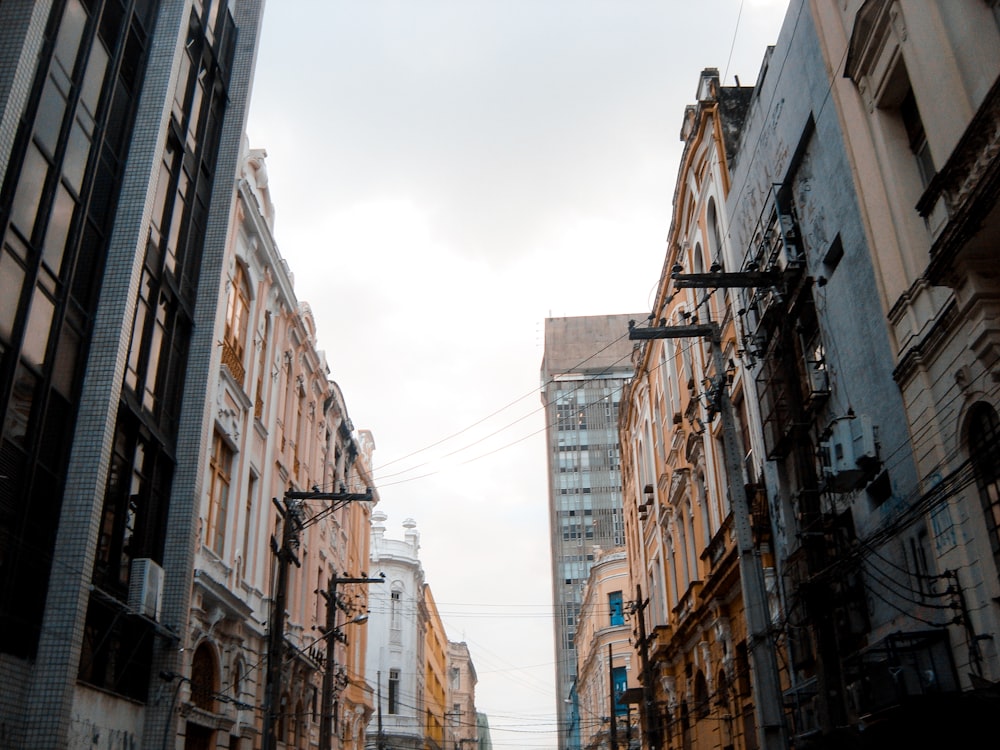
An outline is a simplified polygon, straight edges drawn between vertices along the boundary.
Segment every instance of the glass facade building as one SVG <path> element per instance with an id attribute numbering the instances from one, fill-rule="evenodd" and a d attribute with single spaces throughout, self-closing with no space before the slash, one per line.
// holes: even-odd
<path id="1" fill-rule="evenodd" d="M 583 592 L 595 557 L 594 548 L 609 549 L 625 546 L 618 434 L 618 413 L 623 387 L 633 374 L 632 359 L 633 343 L 628 338 L 628 320 L 644 320 L 645 314 L 550 318 L 545 321 L 545 349 L 541 372 L 541 392 L 546 414 L 546 442 L 548 457 L 549 499 L 556 664 L 557 713 L 560 735 L 560 748 L 579 748 L 580 740 L 575 715 L 577 659 L 574 643 Z"/>

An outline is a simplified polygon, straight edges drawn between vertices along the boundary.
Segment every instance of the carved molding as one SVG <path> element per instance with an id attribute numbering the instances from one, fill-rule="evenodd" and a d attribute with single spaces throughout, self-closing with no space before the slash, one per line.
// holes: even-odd
<path id="1" fill-rule="evenodd" d="M 932 180 L 917 206 L 918 212 L 927 219 L 942 201 L 947 215 L 946 223 L 937 236 L 931 248 L 931 260 L 927 274 L 932 283 L 948 283 L 955 263 L 955 257 L 981 231 L 983 222 L 991 212 L 995 211 L 1000 193 L 1000 78 L 993 86 L 946 163 Z M 991 253 L 990 243 L 983 243 L 982 252 Z"/>

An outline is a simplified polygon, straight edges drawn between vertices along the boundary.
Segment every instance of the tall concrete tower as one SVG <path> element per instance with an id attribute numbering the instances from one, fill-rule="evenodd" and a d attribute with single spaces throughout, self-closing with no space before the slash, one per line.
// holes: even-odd
<path id="1" fill-rule="evenodd" d="M 165 747 L 175 715 L 176 686 L 160 677 L 177 673 L 189 607 L 194 544 L 207 452 L 204 435 L 210 374 L 218 371 L 219 351 L 213 336 L 235 178 L 259 34 L 262 0 L 8 0 L 0 4 L 0 415 L 0 745 L 6 748 L 76 748 L 114 741 L 122 746 Z"/>
<path id="2" fill-rule="evenodd" d="M 584 588 L 594 559 L 594 547 L 611 548 L 625 546 L 617 422 L 623 386 L 632 377 L 632 343 L 628 338 L 628 320 L 644 320 L 646 314 L 552 318 L 546 320 L 544 357 L 541 368 L 541 390 L 546 412 L 549 497 L 557 693 L 557 712 L 560 735 L 559 748 L 580 748 L 579 722 L 575 695 L 576 663 L 574 636 Z"/>

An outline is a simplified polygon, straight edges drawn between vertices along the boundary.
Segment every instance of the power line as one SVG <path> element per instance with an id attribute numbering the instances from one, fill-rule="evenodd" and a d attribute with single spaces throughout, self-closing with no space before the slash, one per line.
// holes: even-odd
<path id="1" fill-rule="evenodd" d="M 511 401 L 505 405 L 465 427 L 424 447 L 392 460 L 380 466 L 381 469 L 431 449 L 461 435 L 504 411 L 527 398 L 536 395 L 540 389 L 536 388 L 529 391 Z M 590 355 L 572 367 L 569 371 L 577 371 L 590 361 L 627 337 L 627 332 Z M 539 387 L 543 388 L 556 381 L 550 379 Z M 510 425 L 520 422 L 530 414 L 520 418 Z M 531 414 L 537 413 L 538 409 L 534 409 Z M 395 476 L 394 473 L 385 476 Z M 619 359 L 615 364 L 623 360 Z"/>

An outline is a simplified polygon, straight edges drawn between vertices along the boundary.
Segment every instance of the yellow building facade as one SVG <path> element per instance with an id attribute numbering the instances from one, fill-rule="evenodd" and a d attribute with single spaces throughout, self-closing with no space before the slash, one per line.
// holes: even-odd
<path id="1" fill-rule="evenodd" d="M 424 698 L 423 702 L 425 715 L 424 728 L 424 750 L 445 750 L 445 726 L 449 709 L 447 701 L 448 649 L 448 638 L 429 584 L 423 587 L 423 606 L 426 617 L 426 628 L 424 636 Z"/>

